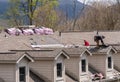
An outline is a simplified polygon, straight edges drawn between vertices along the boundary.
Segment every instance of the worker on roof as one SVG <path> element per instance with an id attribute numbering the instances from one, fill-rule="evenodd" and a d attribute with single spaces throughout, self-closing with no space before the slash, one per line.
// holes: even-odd
<path id="1" fill-rule="evenodd" d="M 87 46 L 88 49 L 90 45 L 88 41 L 84 40 L 84 46 Z"/>
<path id="2" fill-rule="evenodd" d="M 95 36 L 94 35 L 94 40 L 97 44 L 97 48 L 98 47 L 100 46 L 99 41 L 101 41 L 102 46 L 106 46 L 104 43 L 103 38 L 104 40 L 105 36 L 99 35 L 98 32 L 98 30 Z"/>

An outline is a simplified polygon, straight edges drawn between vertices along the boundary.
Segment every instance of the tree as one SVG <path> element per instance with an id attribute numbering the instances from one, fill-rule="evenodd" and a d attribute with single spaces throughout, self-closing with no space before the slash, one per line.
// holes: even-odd
<path id="1" fill-rule="evenodd" d="M 110 5 L 110 6 L 104 3 L 100 2 L 96 2 L 92 4 L 91 7 L 88 8 L 84 14 L 84 16 L 83 14 L 79 20 L 79 25 L 81 26 L 81 30 L 113 30 L 120 29 L 120 28 L 118 28 L 119 23 L 120 25 L 120 13 L 118 12 L 119 10 L 117 4 L 114 4 Z"/>
<path id="2" fill-rule="evenodd" d="M 37 9 L 36 9 L 34 17 L 35 23 L 37 26 L 42 26 L 40 25 L 52 28 L 56 27 L 58 19 L 59 19 L 57 13 L 55 9 L 55 6 L 57 6 L 57 2 L 54 0 L 52 1 L 46 1 L 42 2 L 42 6 L 41 6 Z"/>
<path id="3" fill-rule="evenodd" d="M 10 7 L 7 12 L 7 17 L 9 18 L 10 24 L 11 26 L 11 23 L 14 27 L 14 25 L 18 25 L 18 26 L 23 23 L 21 21 L 21 16 L 19 10 L 19 1 L 17 0 L 11 0 L 10 3 Z"/>
<path id="4" fill-rule="evenodd" d="M 25 22 L 30 25 L 32 25 L 34 23 L 34 19 L 32 18 L 36 17 L 34 15 L 36 10 L 38 10 L 38 8 L 46 4 L 51 1 L 51 5 L 49 5 L 49 6 L 53 5 L 51 6 L 55 6 L 57 2 L 57 0 L 52 0 L 54 1 L 48 0 L 9 0 L 11 1 L 11 5 L 9 10 L 10 10 L 8 13 L 10 13 L 8 15 L 9 17 L 14 19 L 14 23 L 15 21 L 16 25 L 19 25 L 23 23 L 24 25 L 25 23 Z M 21 23 L 17 21 L 22 21 L 22 23 Z M 11 11 L 10 9 L 11 9 L 13 10 Z M 29 22 L 26 22 L 27 21 Z"/>
<path id="5" fill-rule="evenodd" d="M 65 21 L 62 23 L 62 27 L 64 27 L 64 30 L 73 31 L 77 29 L 77 20 L 79 19 L 85 8 L 85 4 L 86 0 L 82 1 L 84 2 L 79 4 L 80 3 L 76 0 L 69 0 L 72 2 L 68 4 L 70 5 L 66 5 L 65 8 L 66 6 L 66 11 L 64 13 L 64 17 L 62 21 Z M 72 10 L 72 12 L 70 12 L 68 11 Z M 70 14 L 71 13 L 73 14 Z M 70 16 L 69 17 L 69 15 L 70 15 Z M 71 16 L 73 17 L 70 17 Z"/>
<path id="6" fill-rule="evenodd" d="M 74 31 L 76 27 L 76 23 L 78 19 L 83 12 L 85 8 L 85 4 L 86 0 L 84 0 L 83 3 L 83 5 L 81 9 L 77 15 L 76 15 L 75 11 L 76 13 L 76 4 L 74 0 L 74 6 L 73 10 L 74 12 L 74 16 L 75 18 L 73 20 L 72 30 Z"/>

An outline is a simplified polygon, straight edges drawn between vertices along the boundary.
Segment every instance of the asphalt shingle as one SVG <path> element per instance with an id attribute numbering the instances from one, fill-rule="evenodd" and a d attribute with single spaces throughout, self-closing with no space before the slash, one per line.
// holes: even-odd
<path id="1" fill-rule="evenodd" d="M 23 53 L 18 53 L 8 52 L 6 53 L 0 53 L 0 61 L 5 62 L 3 61 L 14 62 L 15 63 L 22 55 L 23 57 Z"/>
<path id="2" fill-rule="evenodd" d="M 84 40 L 87 40 L 90 44 L 91 45 L 96 45 L 96 42 L 94 42 L 94 36 L 96 35 L 96 31 L 93 31 L 89 32 L 62 32 L 60 37 L 59 35 L 58 37 L 57 33 L 56 36 L 52 36 L 54 37 L 60 41 L 61 43 L 66 44 L 75 44 L 84 45 Z M 102 31 L 104 32 L 100 31 L 99 34 L 100 35 L 106 36 L 105 37 L 105 39 L 103 39 L 106 45 L 107 44 L 120 44 L 120 38 L 119 34 L 120 36 L 120 31 Z"/>

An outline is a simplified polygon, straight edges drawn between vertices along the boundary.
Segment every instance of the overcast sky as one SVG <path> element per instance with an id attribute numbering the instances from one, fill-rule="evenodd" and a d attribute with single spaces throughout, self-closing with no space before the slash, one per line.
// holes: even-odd
<path id="1" fill-rule="evenodd" d="M 116 1 L 114 0 L 77 0 L 81 2 L 85 2 L 86 4 L 90 4 L 91 2 L 98 1 L 102 1 L 107 3 L 111 3 L 110 4 Z"/>

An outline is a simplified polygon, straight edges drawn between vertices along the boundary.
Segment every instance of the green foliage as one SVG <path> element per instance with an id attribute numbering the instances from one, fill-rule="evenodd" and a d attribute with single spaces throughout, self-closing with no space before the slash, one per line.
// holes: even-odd
<path id="1" fill-rule="evenodd" d="M 58 5 L 57 1 L 52 1 L 48 0 L 50 1 L 47 0 L 43 0 L 42 3 L 42 4 L 35 12 L 34 19 L 37 26 L 44 26 L 52 28 L 56 27 L 56 23 L 58 22 L 58 17 L 57 13 L 54 9 L 54 7 Z"/>
<path id="2" fill-rule="evenodd" d="M 13 24 L 13 26 L 16 25 L 21 25 L 23 20 L 22 18 L 23 14 L 22 9 L 19 8 L 20 4 L 19 5 L 20 1 L 18 0 L 10 0 L 10 6 L 7 12 L 7 17 L 9 17 L 9 23 L 12 27 Z"/>
<path id="3" fill-rule="evenodd" d="M 13 24 L 17 25 L 21 25 L 25 24 L 26 21 L 24 20 L 28 20 L 29 24 L 32 25 L 33 23 L 36 24 L 38 23 L 35 23 L 39 21 L 34 21 L 36 17 L 36 20 L 40 19 L 38 18 L 38 14 L 36 14 L 36 12 L 39 13 L 38 12 L 42 13 L 46 13 L 46 16 L 43 18 L 44 20 L 47 19 L 52 22 L 52 24 L 48 24 L 50 23 L 46 24 L 51 27 L 53 26 L 53 24 L 52 26 L 53 22 L 55 22 L 55 21 L 57 17 L 56 18 L 56 13 L 54 9 L 54 7 L 58 5 L 58 1 L 56 0 L 10 0 L 11 4 L 10 9 L 9 9 L 7 14 L 9 17 L 11 22 L 12 20 Z M 45 11 L 44 9 L 45 7 Z"/>

